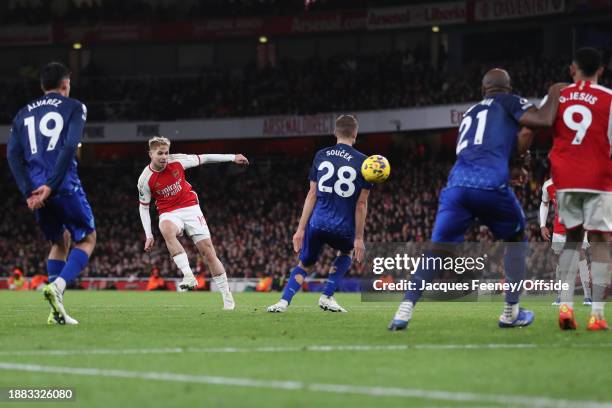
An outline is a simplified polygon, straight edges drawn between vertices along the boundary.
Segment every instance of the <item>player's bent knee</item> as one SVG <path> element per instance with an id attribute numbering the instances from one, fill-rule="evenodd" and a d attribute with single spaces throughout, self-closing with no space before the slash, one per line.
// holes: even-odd
<path id="1" fill-rule="evenodd" d="M 210 238 L 205 238 L 207 239 L 202 239 L 196 242 L 196 247 L 201 250 L 201 252 L 205 253 L 214 252 L 214 247 Z"/>
<path id="2" fill-rule="evenodd" d="M 165 220 L 160 223 L 160 231 L 163 237 L 165 238 L 169 238 L 176 237 L 178 234 L 178 229 L 176 225 L 170 221 Z"/>
<path id="3" fill-rule="evenodd" d="M 204 257 L 209 264 L 217 260 L 217 256 L 214 247 L 210 238 L 206 238 L 198 241 L 196 245 L 199 251 Z"/>
<path id="4" fill-rule="evenodd" d="M 97 234 L 95 230 L 94 230 L 83 238 L 83 239 L 75 243 L 75 248 L 78 248 L 86 252 L 88 256 L 92 256 L 91 255 L 95 247 L 97 240 Z"/>

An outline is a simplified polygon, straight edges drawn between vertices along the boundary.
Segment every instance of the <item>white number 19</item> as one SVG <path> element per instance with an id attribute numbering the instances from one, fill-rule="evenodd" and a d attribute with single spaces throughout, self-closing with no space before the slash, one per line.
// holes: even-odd
<path id="1" fill-rule="evenodd" d="M 39 125 L 39 131 L 43 136 L 51 138 L 46 151 L 51 151 L 55 149 L 58 140 L 64 125 L 62 116 L 56 112 L 49 112 L 41 118 Z M 29 116 L 24 119 L 24 124 L 28 131 L 28 137 L 30 145 L 31 154 L 36 154 L 38 150 L 37 146 L 35 128 L 35 116 Z M 54 121 L 54 126 L 49 129 L 49 122 Z"/>

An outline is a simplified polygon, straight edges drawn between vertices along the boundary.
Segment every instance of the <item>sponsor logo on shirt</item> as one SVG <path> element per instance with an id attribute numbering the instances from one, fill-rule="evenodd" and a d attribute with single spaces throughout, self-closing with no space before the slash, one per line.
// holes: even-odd
<path id="1" fill-rule="evenodd" d="M 179 180 L 172 184 L 160 190 L 157 190 L 156 193 L 161 196 L 165 198 L 177 195 L 182 189 L 182 178 L 179 178 Z"/>

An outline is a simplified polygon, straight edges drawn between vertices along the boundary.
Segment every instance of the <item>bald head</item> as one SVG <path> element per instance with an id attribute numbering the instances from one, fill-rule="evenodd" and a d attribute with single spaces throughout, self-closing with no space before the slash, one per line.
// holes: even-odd
<path id="1" fill-rule="evenodd" d="M 499 68 L 495 68 L 488 71 L 484 76 L 482 80 L 482 91 L 483 95 L 492 94 L 490 93 L 508 92 L 512 90 L 510 77 L 507 71 Z"/>

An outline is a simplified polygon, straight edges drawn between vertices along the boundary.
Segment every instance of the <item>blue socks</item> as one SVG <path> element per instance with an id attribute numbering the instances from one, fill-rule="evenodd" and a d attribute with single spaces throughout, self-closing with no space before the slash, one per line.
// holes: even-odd
<path id="1" fill-rule="evenodd" d="M 300 266 L 296 266 L 291 272 L 290 277 L 285 287 L 282 298 L 283 299 L 290 303 L 293 297 L 299 290 L 302 284 L 297 282 L 296 277 L 297 275 L 301 275 L 304 280 L 306 278 L 307 274 Z"/>
<path id="2" fill-rule="evenodd" d="M 504 258 L 505 278 L 506 282 L 511 283 L 518 283 L 524 278 L 526 270 L 526 257 L 528 246 L 526 241 L 521 242 L 512 242 L 506 244 L 506 250 Z M 512 291 L 508 290 L 505 294 L 505 299 L 506 303 L 513 304 L 519 303 L 520 291 Z"/>
<path id="3" fill-rule="evenodd" d="M 337 288 L 340 282 L 351 266 L 352 260 L 350 256 L 346 255 L 341 255 L 336 258 L 333 263 L 333 271 L 329 276 L 324 288 L 323 293 L 327 296 L 332 296 Z M 290 304 L 292 299 L 299 290 L 307 275 L 306 271 L 299 266 L 296 266 L 291 272 L 289 279 L 283 291 L 282 299 L 286 301 Z M 302 283 L 299 283 L 296 278 L 299 274 L 302 278 Z"/>
<path id="4" fill-rule="evenodd" d="M 64 279 L 67 285 L 74 281 L 81 271 L 86 267 L 88 263 L 89 257 L 86 252 L 78 248 L 73 248 L 70 252 L 66 263 L 61 272 L 59 276 Z"/>
<path id="5" fill-rule="evenodd" d="M 323 294 L 329 297 L 333 295 L 336 290 L 339 286 L 339 284 L 346 273 L 349 269 L 351 265 L 352 260 L 350 256 L 346 255 L 340 255 L 334 260 L 333 265 L 333 272 L 329 276 L 324 287 Z"/>
<path id="6" fill-rule="evenodd" d="M 423 290 L 420 288 L 423 286 L 422 282 L 430 283 L 435 279 L 439 272 L 440 271 L 433 267 L 438 262 L 434 261 L 431 264 L 432 268 L 423 268 L 422 263 L 413 275 L 410 281 L 414 283 L 415 289 L 410 289 L 405 292 L 404 299 L 406 301 L 410 301 L 415 305 L 422 296 Z M 424 254 L 424 258 L 444 258 L 440 255 L 429 251 Z"/>
<path id="7" fill-rule="evenodd" d="M 48 259 L 47 263 L 48 283 L 51 283 L 55 281 L 55 280 L 60 274 L 66 263 L 65 261 L 60 260 Z"/>

